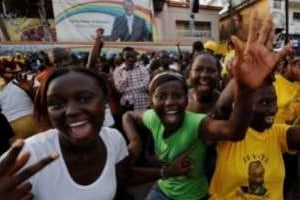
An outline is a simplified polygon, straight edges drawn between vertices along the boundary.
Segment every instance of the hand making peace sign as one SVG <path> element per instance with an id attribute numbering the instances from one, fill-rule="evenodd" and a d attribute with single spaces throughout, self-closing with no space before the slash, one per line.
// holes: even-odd
<path id="1" fill-rule="evenodd" d="M 56 154 L 51 155 L 26 168 L 19 172 L 18 172 L 21 168 L 25 166 L 30 157 L 30 153 L 25 153 L 18 158 L 19 155 L 25 143 L 21 140 L 17 140 L 12 146 L 5 157 L 0 161 L 0 199 L 11 200 L 25 200 L 34 198 L 31 192 L 31 184 L 25 181 L 33 175 L 58 158 L 58 155 Z"/>

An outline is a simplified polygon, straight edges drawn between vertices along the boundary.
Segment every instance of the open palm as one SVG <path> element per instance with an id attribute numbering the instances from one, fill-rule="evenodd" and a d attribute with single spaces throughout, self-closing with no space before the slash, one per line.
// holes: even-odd
<path id="1" fill-rule="evenodd" d="M 272 51 L 272 47 L 274 32 L 274 25 L 272 20 L 272 16 L 270 16 L 264 21 L 263 25 L 259 31 L 259 20 L 256 13 L 253 13 L 250 24 L 249 32 L 246 45 L 236 37 L 234 35 L 232 38 L 236 51 L 236 57 L 232 64 L 233 74 L 238 85 L 251 89 L 256 89 L 261 86 L 264 81 L 274 70 L 277 64 L 280 59 L 293 51 L 290 44 L 286 45 L 281 51 L 277 53 Z"/>

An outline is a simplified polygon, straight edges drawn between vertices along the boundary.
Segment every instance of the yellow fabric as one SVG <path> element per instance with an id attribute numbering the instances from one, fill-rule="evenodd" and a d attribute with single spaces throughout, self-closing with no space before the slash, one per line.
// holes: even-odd
<path id="1" fill-rule="evenodd" d="M 218 44 L 215 42 L 211 40 L 210 40 L 206 42 L 205 41 L 204 48 L 207 49 L 208 49 L 214 52 L 216 52 L 217 48 L 218 48 Z"/>
<path id="2" fill-rule="evenodd" d="M 15 140 L 19 138 L 23 138 L 24 139 L 36 133 L 35 123 L 32 115 L 27 115 L 29 116 L 26 116 L 19 118 L 18 119 L 11 122 L 10 123 L 14 132 L 15 135 L 12 140 L 14 141 Z"/>
<path id="3" fill-rule="evenodd" d="M 284 169 L 284 164 L 282 154 L 283 153 L 288 151 L 286 140 L 286 132 L 290 126 L 283 124 L 276 124 L 272 127 L 261 134 L 250 128 L 247 131 L 245 139 L 239 142 L 219 142 L 217 145 L 217 160 L 215 172 L 211 184 L 210 189 L 211 199 L 216 200 L 236 200 L 245 199 L 262 200 L 266 199 L 275 200 L 283 200 L 283 182 L 285 174 Z M 249 190 L 248 178 L 251 176 L 253 178 L 253 169 L 260 170 L 260 177 L 264 182 L 264 183 L 257 191 L 256 195 L 250 193 Z M 252 175 L 248 176 L 249 165 L 253 167 L 251 171 Z M 256 161 L 256 168 L 254 166 L 252 161 Z"/>
<path id="4" fill-rule="evenodd" d="M 227 45 L 225 42 L 222 42 L 218 43 L 217 49 L 215 53 L 220 55 L 225 56 L 227 53 L 228 52 Z"/>
<path id="5" fill-rule="evenodd" d="M 222 76 L 227 75 L 228 75 L 228 70 L 225 64 L 225 61 L 222 65 L 222 69 L 221 74 Z"/>
<path id="6" fill-rule="evenodd" d="M 223 66 L 221 74 L 223 75 L 227 75 L 228 73 L 229 66 L 230 64 L 233 60 L 235 55 L 235 51 L 233 50 L 232 50 L 228 52 L 225 57 L 224 60 Z"/>
<path id="7" fill-rule="evenodd" d="M 283 76 L 279 74 L 275 76 L 274 88 L 275 87 L 277 97 L 278 111 L 275 117 L 275 123 L 291 123 L 299 116 L 300 112 L 300 84 L 297 82 L 291 82 L 283 77 Z"/>
<path id="8" fill-rule="evenodd" d="M 0 77 L 0 90 L 2 90 L 5 85 L 5 83 L 4 79 Z"/>

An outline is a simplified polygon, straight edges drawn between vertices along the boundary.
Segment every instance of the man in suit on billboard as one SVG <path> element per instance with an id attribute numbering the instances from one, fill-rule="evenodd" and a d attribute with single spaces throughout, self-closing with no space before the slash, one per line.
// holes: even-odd
<path id="1" fill-rule="evenodd" d="M 111 40 L 114 41 L 147 41 L 151 40 L 151 35 L 148 30 L 146 26 L 145 20 L 141 18 L 134 14 L 134 4 L 132 0 L 124 0 L 123 3 L 125 14 L 121 16 L 116 17 L 114 21 L 112 30 L 111 35 Z"/>

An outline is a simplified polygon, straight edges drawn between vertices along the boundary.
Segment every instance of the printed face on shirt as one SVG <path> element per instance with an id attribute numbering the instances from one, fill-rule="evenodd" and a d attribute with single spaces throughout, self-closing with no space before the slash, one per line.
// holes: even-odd
<path id="1" fill-rule="evenodd" d="M 266 85 L 259 89 L 256 94 L 255 96 L 254 105 L 254 112 L 253 117 L 251 123 L 251 127 L 260 132 L 271 127 L 273 125 L 274 121 L 275 115 L 278 109 L 277 104 L 277 99 L 274 87 L 270 84 L 271 85 Z"/>
<path id="2" fill-rule="evenodd" d="M 124 0 L 123 4 L 124 10 L 126 14 L 126 15 L 130 16 L 133 15 L 134 11 L 134 5 L 132 1 L 130 0 Z"/>
<path id="3" fill-rule="evenodd" d="M 207 54 L 201 54 L 196 57 L 192 65 L 190 73 L 190 78 L 192 85 L 197 93 L 203 95 L 209 94 L 216 88 L 218 80 L 220 79 L 220 73 L 217 66 L 217 62 L 215 58 L 211 55 Z"/>
<path id="4" fill-rule="evenodd" d="M 105 103 L 105 94 L 99 84 L 94 78 L 79 72 L 70 72 L 56 78 L 51 81 L 47 90 L 47 109 L 50 121 L 54 127 L 58 129 L 61 134 L 62 138 L 71 143 L 77 145 L 86 145 L 93 141 L 98 135 L 104 119 Z"/>
<path id="5" fill-rule="evenodd" d="M 266 197 L 268 194 L 268 189 L 265 187 L 264 182 L 264 178 L 265 170 L 263 164 L 258 160 L 250 162 L 248 168 L 248 186 L 242 186 L 240 187 L 241 191 L 239 195 L 247 200 L 246 195 L 250 195 L 253 199 L 257 199 L 255 197 L 259 197 L 258 199 L 262 199 L 260 197 Z"/>
<path id="6" fill-rule="evenodd" d="M 250 191 L 254 192 L 258 190 L 262 185 L 263 187 L 264 181 L 264 168 L 260 161 L 256 161 L 249 164 L 249 169 L 248 173 L 249 177 L 248 179 L 249 183 L 249 187 Z"/>
<path id="7" fill-rule="evenodd" d="M 165 126 L 167 128 L 171 130 L 175 130 L 180 127 L 183 120 L 184 116 L 185 109 L 187 105 L 187 95 L 180 81 L 179 81 L 174 80 L 163 83 L 156 88 L 153 93 L 151 98 L 152 100 L 152 107 L 160 118 Z"/>

